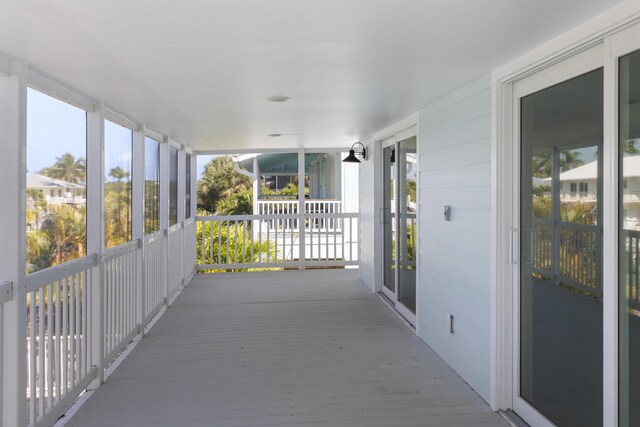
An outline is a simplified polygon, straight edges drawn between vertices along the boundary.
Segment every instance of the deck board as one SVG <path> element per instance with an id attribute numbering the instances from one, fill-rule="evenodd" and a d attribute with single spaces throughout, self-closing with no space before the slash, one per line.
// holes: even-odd
<path id="1" fill-rule="evenodd" d="M 408 328 L 377 296 L 370 293 L 357 279 L 355 270 L 321 270 L 301 272 L 232 273 L 196 277 L 147 335 L 107 380 L 66 424 L 70 427 L 91 426 L 218 426 L 222 427 L 281 426 L 450 426 L 494 427 L 507 425 L 464 381 Z"/>

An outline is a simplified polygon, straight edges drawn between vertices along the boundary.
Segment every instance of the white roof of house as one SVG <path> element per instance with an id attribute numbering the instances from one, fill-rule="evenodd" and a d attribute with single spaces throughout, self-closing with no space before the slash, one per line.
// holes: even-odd
<path id="1" fill-rule="evenodd" d="M 56 188 L 65 189 L 80 189 L 84 188 L 83 186 L 78 184 L 69 182 L 62 180 L 55 179 L 42 175 L 34 173 L 28 173 L 26 177 L 26 188 L 47 188 L 58 189 Z"/>
<path id="2" fill-rule="evenodd" d="M 595 180 L 597 177 L 597 161 L 594 161 L 562 173 L 560 175 L 560 181 L 576 181 Z M 630 156 L 628 157 L 624 157 L 623 162 L 623 173 L 624 177 L 640 177 L 640 156 Z M 547 177 L 546 181 L 550 181 L 551 179 Z"/>

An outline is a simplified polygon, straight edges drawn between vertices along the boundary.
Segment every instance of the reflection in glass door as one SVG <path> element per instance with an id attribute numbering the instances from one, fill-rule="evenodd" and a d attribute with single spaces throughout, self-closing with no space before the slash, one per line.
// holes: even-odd
<path id="1" fill-rule="evenodd" d="M 397 260 L 398 278 L 398 301 L 412 313 L 415 314 L 416 308 L 416 247 L 417 227 L 416 208 L 417 172 L 417 138 L 414 136 L 398 143 L 399 154 L 398 159 L 398 229 L 398 240 L 399 248 Z"/>
<path id="2" fill-rule="evenodd" d="M 417 266 L 416 262 L 417 246 L 417 219 L 416 215 L 417 175 L 418 168 L 417 155 L 417 136 L 412 136 L 398 142 L 394 142 L 382 147 L 383 185 L 383 206 L 382 211 L 384 243 L 384 259 L 383 292 L 394 303 L 397 310 L 411 323 L 415 323 L 416 301 L 416 280 Z"/>
<path id="3" fill-rule="evenodd" d="M 628 427 L 640 425 L 640 342 L 640 77 L 640 51 L 621 57 L 619 65 L 619 165 L 620 169 L 619 182 L 619 348 L 619 427 Z"/>
<path id="4" fill-rule="evenodd" d="M 556 426 L 601 427 L 603 416 L 603 337 L 601 205 L 602 196 L 603 86 L 603 70 L 599 69 L 521 98 L 520 130 L 521 134 L 520 243 L 520 273 L 519 396 Z"/>

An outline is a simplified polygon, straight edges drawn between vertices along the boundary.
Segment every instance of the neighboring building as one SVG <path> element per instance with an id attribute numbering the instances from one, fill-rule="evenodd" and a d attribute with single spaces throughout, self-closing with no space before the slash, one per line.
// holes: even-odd
<path id="1" fill-rule="evenodd" d="M 598 191 L 597 185 L 598 169 L 597 160 L 564 172 L 560 173 L 560 203 L 596 203 Z M 624 176 L 622 184 L 623 198 L 623 209 L 622 216 L 625 228 L 632 229 L 640 229 L 640 156 L 629 156 L 624 158 L 623 163 Z M 551 186 L 551 178 L 544 179 L 534 178 L 534 186 L 542 185 Z"/>
<path id="2" fill-rule="evenodd" d="M 26 179 L 26 188 L 38 190 L 42 192 L 48 205 L 52 205 L 56 206 L 64 204 L 73 205 L 86 205 L 85 192 L 85 187 L 79 184 L 51 178 L 46 176 L 34 173 L 28 173 Z"/>
<path id="3" fill-rule="evenodd" d="M 332 206 L 339 205 L 339 212 L 358 212 L 358 169 L 342 162 L 342 158 L 346 157 L 346 153 L 338 152 L 326 153 L 307 153 L 305 159 L 306 197 L 309 202 L 318 201 L 333 201 Z M 277 201 L 297 199 L 297 196 L 268 196 L 261 194 L 262 186 L 276 191 L 285 188 L 289 183 L 298 184 L 298 153 L 263 153 L 261 154 L 246 154 L 233 157 L 237 171 L 252 178 L 254 195 L 254 212 L 264 213 L 258 205 Z M 258 180 L 262 185 L 257 185 Z"/>

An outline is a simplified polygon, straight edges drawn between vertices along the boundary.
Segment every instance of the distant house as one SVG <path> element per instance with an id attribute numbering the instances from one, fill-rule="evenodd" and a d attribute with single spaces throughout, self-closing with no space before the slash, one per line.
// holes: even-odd
<path id="1" fill-rule="evenodd" d="M 85 187 L 79 184 L 51 178 L 40 174 L 32 173 L 28 173 L 26 179 L 26 188 L 38 190 L 42 192 L 48 205 L 60 205 L 64 204 L 75 205 L 82 205 L 86 204 L 85 191 Z"/>

